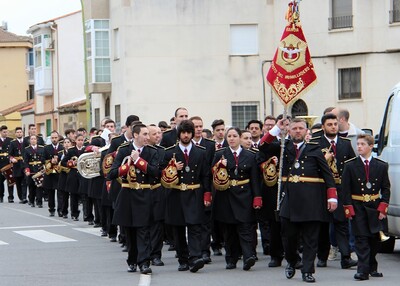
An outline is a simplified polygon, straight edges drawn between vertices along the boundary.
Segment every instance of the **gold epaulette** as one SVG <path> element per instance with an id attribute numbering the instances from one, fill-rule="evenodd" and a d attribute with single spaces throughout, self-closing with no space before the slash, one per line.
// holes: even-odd
<path id="1" fill-rule="evenodd" d="M 320 136 L 315 136 L 317 137 L 313 137 L 309 140 L 314 140 L 319 139 L 322 137 Z"/>
<path id="2" fill-rule="evenodd" d="M 38 147 L 45 147 L 42 145 L 38 145 Z"/>
<path id="3" fill-rule="evenodd" d="M 164 147 L 160 145 L 155 145 L 154 147 L 164 150 L 165 150 L 165 147 Z"/>
<path id="4" fill-rule="evenodd" d="M 172 149 L 176 147 L 176 144 L 173 145 L 169 147 L 165 148 L 166 151 Z"/>
<path id="5" fill-rule="evenodd" d="M 27 148 L 31 147 L 30 144 L 29 146 L 25 147 L 25 149 L 29 149 Z"/>
<path id="6" fill-rule="evenodd" d="M 350 159 L 349 159 L 343 162 L 346 163 L 350 162 L 356 159 L 358 157 L 354 157 Z"/>
<path id="7" fill-rule="evenodd" d="M 351 141 L 351 138 L 339 136 L 341 139 L 345 139 L 346 140 Z"/>
<path id="8" fill-rule="evenodd" d="M 152 145 L 147 145 L 145 146 L 156 150 L 156 147 Z"/>
<path id="9" fill-rule="evenodd" d="M 165 134 L 170 132 L 174 129 L 170 129 L 163 131 L 163 134 Z"/>
<path id="10" fill-rule="evenodd" d="M 311 145 L 319 145 L 319 142 L 309 142 L 311 141 L 307 142 L 306 144 Z"/>
<path id="11" fill-rule="evenodd" d="M 248 149 L 248 151 L 249 151 L 254 154 L 255 154 L 260 151 L 259 150 L 259 149 L 253 147 L 253 148 Z"/>
<path id="12" fill-rule="evenodd" d="M 113 141 L 115 139 L 121 137 L 119 136 L 115 136 L 111 138 L 110 142 L 110 144 L 112 140 Z"/>
<path id="13" fill-rule="evenodd" d="M 218 152 L 226 149 L 226 147 L 223 147 L 219 149 L 214 152 Z"/>
<path id="14" fill-rule="evenodd" d="M 207 140 L 211 142 L 215 143 L 216 141 L 212 139 L 206 138 L 203 137 L 203 140 Z"/>
<path id="15" fill-rule="evenodd" d="M 65 150 L 61 149 L 63 150 L 58 151 L 58 153 L 61 153 Z"/>
<path id="16" fill-rule="evenodd" d="M 119 146 L 117 149 L 117 151 L 121 148 L 123 148 L 127 146 L 129 146 L 130 142 L 125 142 L 120 145 Z"/>
<path id="17" fill-rule="evenodd" d="M 205 150 L 207 148 L 201 145 L 199 145 L 193 144 L 197 147 Z"/>

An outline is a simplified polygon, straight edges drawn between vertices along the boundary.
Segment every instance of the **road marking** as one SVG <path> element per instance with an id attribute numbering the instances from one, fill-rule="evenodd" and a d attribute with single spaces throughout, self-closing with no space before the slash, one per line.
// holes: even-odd
<path id="1" fill-rule="evenodd" d="M 138 286 L 150 286 L 151 282 L 151 275 L 143 274 L 141 274 L 139 280 Z"/>
<path id="2" fill-rule="evenodd" d="M 67 242 L 76 241 L 76 240 L 63 236 L 56 234 L 43 230 L 29 230 L 25 231 L 14 231 L 15 233 L 34 239 L 45 243 L 62 242 Z"/>
<path id="3" fill-rule="evenodd" d="M 46 216 L 41 215 L 31 212 L 22 210 L 9 207 L 4 207 L 7 209 L 15 211 L 24 213 L 35 216 L 49 220 L 55 222 L 59 223 L 61 222 L 63 224 L 70 225 L 72 226 L 77 224 L 70 223 L 63 221 L 58 220 L 60 219 L 53 218 Z"/>
<path id="4" fill-rule="evenodd" d="M 0 227 L 0 230 L 4 230 L 17 229 L 36 228 L 40 228 L 55 227 L 64 227 L 67 225 L 33 225 L 35 226 L 31 225 L 33 226 L 23 226 L 7 227 Z"/>
<path id="5" fill-rule="evenodd" d="M 100 231 L 100 229 L 98 228 L 74 228 L 72 229 L 82 232 L 87 233 L 97 236 L 101 237 L 99 236 L 101 236 Z"/>
<path id="6" fill-rule="evenodd" d="M 3 241 L 0 241 L 0 245 L 7 245 L 9 244 Z"/>

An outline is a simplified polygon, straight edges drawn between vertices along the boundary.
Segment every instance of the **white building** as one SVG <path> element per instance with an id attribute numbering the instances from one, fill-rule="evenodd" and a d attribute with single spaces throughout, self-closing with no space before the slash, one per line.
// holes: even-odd
<path id="1" fill-rule="evenodd" d="M 98 127 L 101 117 L 110 116 L 120 123 L 128 114 L 137 114 L 145 123 L 156 123 L 160 120 L 169 120 L 178 106 L 188 107 L 190 116 L 201 115 L 207 128 L 215 118 L 224 118 L 227 124 L 243 127 L 248 120 L 256 118 L 260 119 L 269 114 L 278 115 L 283 109 L 264 79 L 286 23 L 284 17 L 289 1 L 257 0 L 207 0 L 199 1 L 177 0 L 123 0 L 119 1 L 97 0 L 84 0 L 87 23 L 89 76 L 92 105 L 93 121 Z M 318 78 L 318 84 L 291 108 L 292 114 L 315 115 L 320 116 L 325 107 L 336 106 L 347 108 L 351 114 L 350 120 L 360 127 L 369 127 L 378 130 L 388 92 L 400 79 L 400 0 L 318 0 L 302 0 L 300 6 L 301 20 Z"/>

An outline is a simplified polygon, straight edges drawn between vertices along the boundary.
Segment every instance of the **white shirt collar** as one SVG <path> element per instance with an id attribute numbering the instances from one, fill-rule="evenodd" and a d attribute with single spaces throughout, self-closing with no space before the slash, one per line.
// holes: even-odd
<path id="1" fill-rule="evenodd" d="M 202 137 L 200 137 L 199 141 L 196 142 L 193 138 L 192 141 L 195 145 L 196 144 L 200 145 L 202 140 Z"/>
<path id="2" fill-rule="evenodd" d="M 360 155 L 360 157 L 363 163 L 365 164 L 365 160 L 368 160 L 369 162 L 370 163 L 372 159 L 372 155 L 371 154 L 368 158 L 364 158 L 364 157 Z"/>
<path id="3" fill-rule="evenodd" d="M 332 140 L 333 141 L 334 141 L 336 146 L 338 138 L 338 136 L 334 136 L 336 137 L 332 139 L 328 138 L 324 133 L 324 137 L 326 138 L 326 141 L 327 139 L 330 144 Z"/>
<path id="4" fill-rule="evenodd" d="M 238 157 L 243 149 L 239 144 L 239 147 L 236 151 L 234 150 L 230 147 L 229 148 L 231 151 L 233 155 L 233 152 L 236 152 L 236 154 Z"/>
<path id="5" fill-rule="evenodd" d="M 184 146 L 180 143 L 179 142 L 179 146 L 183 153 L 186 148 L 188 154 L 189 152 L 190 154 L 191 149 L 193 145 L 191 142 L 188 146 Z"/>

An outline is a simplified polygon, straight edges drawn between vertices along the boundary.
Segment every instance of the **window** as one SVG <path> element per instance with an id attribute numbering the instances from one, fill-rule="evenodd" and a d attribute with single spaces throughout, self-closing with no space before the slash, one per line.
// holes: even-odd
<path id="1" fill-rule="evenodd" d="M 51 119 L 46 119 L 46 136 L 50 136 L 52 130 Z"/>
<path id="2" fill-rule="evenodd" d="M 110 97 L 107 97 L 105 100 L 105 117 L 109 118 L 110 116 Z"/>
<path id="3" fill-rule="evenodd" d="M 352 0 L 331 0 L 331 18 L 329 18 L 329 30 L 336 29 L 349 28 L 353 27 L 352 4 Z"/>
<path id="4" fill-rule="evenodd" d="M 113 37 L 114 43 L 114 60 L 116 60 L 120 58 L 120 46 L 119 29 L 117 28 L 115 29 L 114 30 L 114 39 Z"/>
<path id="5" fill-rule="evenodd" d="M 39 68 L 42 67 L 42 53 L 40 45 L 39 47 L 35 48 L 35 68 Z"/>
<path id="6" fill-rule="evenodd" d="M 232 102 L 232 125 L 241 129 L 244 129 L 249 121 L 253 119 L 257 119 L 259 118 L 258 113 L 259 106 L 259 102 Z"/>
<path id="7" fill-rule="evenodd" d="M 94 120 L 95 126 L 96 128 L 100 128 L 100 110 L 99 108 L 95 108 L 94 111 L 94 118 L 95 116 Z"/>
<path id="8" fill-rule="evenodd" d="M 115 118 L 116 128 L 118 131 L 121 127 L 121 106 L 119 105 L 115 105 Z"/>
<path id="9" fill-rule="evenodd" d="M 390 23 L 400 22 L 400 0 L 392 0 L 391 6 L 392 6 L 390 11 L 389 12 L 390 19 L 389 22 Z"/>
<path id="10" fill-rule="evenodd" d="M 34 99 L 34 85 L 29 85 L 28 97 L 27 99 L 29 100 Z"/>
<path id="11" fill-rule="evenodd" d="M 230 25 L 230 55 L 257 55 L 259 51 L 258 46 L 258 26 L 255 24 L 250 24 L 246 25 Z"/>
<path id="12" fill-rule="evenodd" d="M 85 23 L 86 31 L 86 51 L 90 66 L 90 82 L 110 82 L 111 80 L 110 50 L 109 27 L 109 20 L 90 20 Z"/>
<path id="13" fill-rule="evenodd" d="M 361 70 L 360 66 L 355 68 L 339 69 L 338 73 L 339 91 L 339 100 L 356 99 L 361 99 Z"/>

